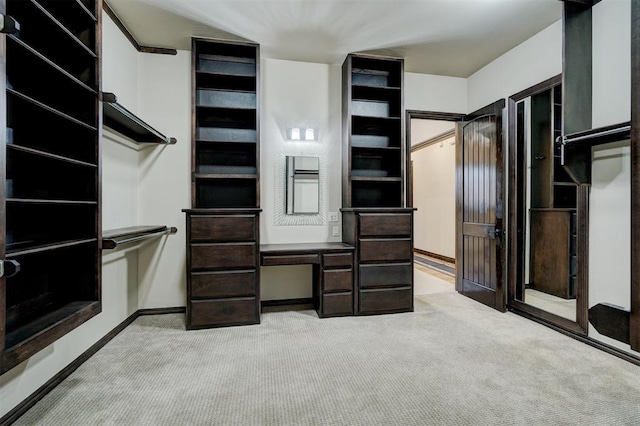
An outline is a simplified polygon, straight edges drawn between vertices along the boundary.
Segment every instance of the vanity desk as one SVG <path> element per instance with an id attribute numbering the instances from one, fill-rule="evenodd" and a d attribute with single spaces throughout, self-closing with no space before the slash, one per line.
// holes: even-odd
<path id="1" fill-rule="evenodd" d="M 314 306 L 320 318 L 353 315 L 354 311 L 353 298 L 354 293 L 353 284 L 353 276 L 354 246 L 342 243 L 302 243 L 300 244 L 269 244 L 260 246 L 260 265 L 265 266 L 292 265 L 309 264 L 313 265 L 313 302 Z"/>

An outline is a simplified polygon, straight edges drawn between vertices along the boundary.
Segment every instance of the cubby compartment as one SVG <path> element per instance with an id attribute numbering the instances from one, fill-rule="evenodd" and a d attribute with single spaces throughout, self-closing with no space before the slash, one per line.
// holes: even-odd
<path id="1" fill-rule="evenodd" d="M 257 50 L 255 46 L 231 43 L 226 43 L 195 40 L 195 46 L 197 53 L 197 59 L 196 70 L 210 73 L 232 75 L 256 77 L 257 72 L 256 60 L 257 54 Z"/>
<path id="2" fill-rule="evenodd" d="M 256 119 L 256 110 L 228 109 L 210 107 L 212 108 L 198 108 L 196 122 L 196 139 L 203 140 L 227 142 L 254 142 L 257 140 Z"/>
<path id="3" fill-rule="evenodd" d="M 196 87 L 200 89 L 204 88 L 224 90 L 236 90 L 248 92 L 256 92 L 257 81 L 255 76 L 234 75 L 217 74 L 203 71 L 196 71 Z"/>
<path id="4" fill-rule="evenodd" d="M 39 334 L 99 300 L 98 290 L 95 285 L 97 242 L 91 241 L 74 246 L 47 251 L 21 255 L 10 257 L 21 265 L 20 272 L 6 280 L 6 296 L 5 350 L 9 350 L 19 344 L 23 344 Z"/>
<path id="5" fill-rule="evenodd" d="M 257 156 L 256 145 L 252 143 L 217 143 L 198 142 L 196 149 L 196 163 L 197 161 L 196 173 L 201 174 L 241 174 L 256 175 Z"/>
<path id="6" fill-rule="evenodd" d="M 400 177 L 401 173 L 401 150 L 368 149 L 364 148 L 352 148 L 352 152 L 351 177 Z"/>
<path id="7" fill-rule="evenodd" d="M 401 120 L 397 119 L 383 119 L 371 117 L 356 116 L 352 116 L 352 127 L 351 146 L 356 147 L 400 147 L 401 135 Z"/>
<path id="8" fill-rule="evenodd" d="M 374 117 L 388 117 L 399 118 L 401 114 L 401 98 L 399 90 L 381 90 L 377 88 L 353 86 L 352 103 L 352 115 L 356 115 Z"/>
<path id="9" fill-rule="evenodd" d="M 95 76 L 97 58 L 95 52 L 80 40 L 69 30 L 52 16 L 46 9 L 34 0 L 26 0 L 18 1 L 7 1 L 7 13 L 15 18 L 18 22 L 22 23 L 19 35 L 20 40 L 31 47 L 40 54 L 49 59 L 92 88 L 97 88 Z M 87 40 L 92 42 L 95 37 L 95 33 Z M 27 68 L 21 68 L 23 72 Z"/>
<path id="10" fill-rule="evenodd" d="M 90 126 L 77 123 L 27 100 L 10 92 L 7 97 L 7 151 L 14 149 L 18 150 L 22 149 L 36 151 L 45 154 L 63 157 L 72 161 L 79 161 L 94 165 L 98 164 L 96 147 L 97 131 Z M 37 117 L 37 125 L 34 125 L 33 117 Z M 56 129 L 55 133 L 50 131 Z"/>
<path id="11" fill-rule="evenodd" d="M 352 203 L 354 208 L 363 207 L 396 207 L 402 205 L 402 187 L 400 179 L 396 181 L 380 181 L 372 180 L 360 181 L 356 180 L 352 181 Z"/>
<path id="12" fill-rule="evenodd" d="M 255 207 L 257 203 L 256 178 L 227 179 L 223 178 L 209 179 L 204 178 L 202 179 L 196 179 L 196 204 L 198 208 L 240 208 Z"/>
<path id="13" fill-rule="evenodd" d="M 402 79 L 402 63 L 398 60 L 391 60 L 382 58 L 364 57 L 358 57 L 354 56 L 352 59 L 352 72 L 351 81 L 352 85 L 384 87 L 401 87 Z"/>
<path id="14" fill-rule="evenodd" d="M 62 200 L 70 202 L 97 202 L 97 168 L 69 162 L 53 158 L 45 157 L 28 152 L 12 149 L 8 149 L 7 154 L 6 181 L 6 195 L 8 199 L 34 199 L 46 201 L 55 201 Z"/>
<path id="15" fill-rule="evenodd" d="M 211 107 L 236 108 L 245 109 L 256 109 L 256 93 L 230 90 L 198 89 L 196 92 L 196 105 L 200 106 Z"/>
<path id="16" fill-rule="evenodd" d="M 46 10 L 88 48 L 91 50 L 95 43 L 95 18 L 93 9 L 90 10 L 76 0 L 69 0 L 65 1 L 57 0 L 35 0 Z"/>
<path id="17" fill-rule="evenodd" d="M 91 125 L 95 120 L 97 104 L 96 99 L 96 92 L 86 86 L 81 85 L 61 72 L 53 65 L 37 55 L 18 40 L 8 36 L 7 41 L 7 53 L 13 60 L 7 62 L 6 68 L 7 76 L 7 88 L 21 94 L 82 122 Z M 34 79 L 34 73 L 39 76 Z"/>

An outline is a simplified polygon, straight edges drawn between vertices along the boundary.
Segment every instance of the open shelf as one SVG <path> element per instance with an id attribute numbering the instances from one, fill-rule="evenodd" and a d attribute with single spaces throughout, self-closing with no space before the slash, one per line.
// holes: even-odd
<path id="1" fill-rule="evenodd" d="M 204 71 L 196 71 L 196 88 L 201 89 L 206 88 L 224 90 L 232 90 L 250 92 L 256 92 L 256 86 L 257 84 L 255 76 L 238 75 L 234 74 L 216 73 Z"/>
<path id="2" fill-rule="evenodd" d="M 102 238 L 102 249 L 113 249 L 122 245 L 140 242 L 146 240 L 160 237 L 164 235 L 175 234 L 178 228 L 166 226 L 134 226 L 130 227 L 121 228 L 103 231 Z"/>
<path id="3" fill-rule="evenodd" d="M 14 96 L 33 105 L 38 107 L 43 110 L 50 113 L 76 124 L 83 126 L 88 129 L 93 130 L 98 130 L 93 126 L 83 122 L 73 117 L 34 99 L 24 94 L 19 92 L 12 89 L 7 89 L 7 94 Z"/>
<path id="4" fill-rule="evenodd" d="M 158 131 L 134 114 L 118 103 L 115 95 L 111 93 L 103 93 L 103 124 L 115 131 L 129 138 L 138 143 L 173 144 L 177 142 L 175 138 L 166 136 Z"/>
<path id="5" fill-rule="evenodd" d="M 62 156 L 31 148 L 13 144 L 7 144 L 7 150 L 13 150 L 20 151 L 31 154 L 47 158 L 61 161 L 77 165 L 84 166 L 92 168 L 97 168 L 97 165 L 90 163 Z"/>
<path id="6" fill-rule="evenodd" d="M 90 51 L 95 44 L 95 38 L 94 29 L 96 21 L 95 17 L 82 3 L 77 0 L 68 1 L 52 0 L 35 0 L 42 6 L 58 21 L 77 39 L 83 43 Z"/>
<path id="7" fill-rule="evenodd" d="M 353 207 L 396 207 L 402 203 L 402 196 L 401 179 L 397 178 L 392 180 L 378 179 L 352 179 L 352 193 Z"/>
<path id="8" fill-rule="evenodd" d="M 199 208 L 238 208 L 255 207 L 257 193 L 256 176 L 249 176 L 238 179 L 234 179 L 227 176 L 217 175 L 219 176 L 211 176 L 211 179 L 196 179 L 195 185 Z"/>
<path id="9" fill-rule="evenodd" d="M 256 109 L 256 93 L 236 90 L 202 89 L 196 89 L 196 105 L 200 108 L 212 107 L 225 108 L 252 109 Z"/>

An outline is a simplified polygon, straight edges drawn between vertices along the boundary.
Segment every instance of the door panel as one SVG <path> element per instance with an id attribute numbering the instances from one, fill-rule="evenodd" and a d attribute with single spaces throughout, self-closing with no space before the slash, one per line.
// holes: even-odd
<path id="1" fill-rule="evenodd" d="M 504 101 L 502 100 L 466 117 L 457 127 L 457 163 L 456 167 L 457 191 L 456 287 L 459 292 L 471 298 L 496 309 L 505 311 L 506 303 L 502 273 L 503 258 L 502 241 L 502 182 L 503 172 L 502 149 L 502 122 L 501 117 Z"/>

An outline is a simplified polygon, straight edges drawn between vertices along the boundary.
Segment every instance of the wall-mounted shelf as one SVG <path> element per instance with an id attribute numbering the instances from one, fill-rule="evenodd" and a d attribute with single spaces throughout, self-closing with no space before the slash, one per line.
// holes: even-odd
<path id="1" fill-rule="evenodd" d="M 624 122 L 618 124 L 587 130 L 573 133 L 557 138 L 557 142 L 561 144 L 561 160 L 564 167 L 577 184 L 591 184 L 591 147 L 599 145 L 627 140 L 631 137 L 631 122 Z"/>
<path id="2" fill-rule="evenodd" d="M 175 138 L 166 136 L 158 131 L 117 102 L 117 97 L 112 93 L 102 92 L 103 110 L 103 121 L 105 126 L 110 128 L 139 143 L 174 144 L 178 141 Z"/>
<path id="3" fill-rule="evenodd" d="M 178 231 L 176 227 L 160 226 L 134 226 L 128 227 L 103 231 L 102 249 L 113 249 L 121 245 L 142 241 L 147 239 L 160 237 L 161 235 L 174 234 Z"/>

